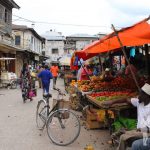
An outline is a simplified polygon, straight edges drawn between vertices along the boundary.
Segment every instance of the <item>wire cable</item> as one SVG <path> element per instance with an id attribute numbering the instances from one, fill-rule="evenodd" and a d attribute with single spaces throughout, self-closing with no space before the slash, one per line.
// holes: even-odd
<path id="1" fill-rule="evenodd" d="M 109 30 L 111 26 L 109 27 L 109 26 L 95 25 L 97 26 L 92 25 L 88 25 L 74 24 L 67 24 L 55 22 L 51 22 L 37 21 L 30 20 L 16 15 L 12 15 L 19 18 L 20 19 L 22 19 L 18 21 L 22 21 L 29 22 L 36 24 L 34 23 L 45 24 L 50 24 L 57 25 L 70 26 L 84 27 L 89 27 L 98 28 L 102 27 L 100 28 L 109 28 Z M 120 28 L 122 27 L 118 27 L 116 28 Z"/>

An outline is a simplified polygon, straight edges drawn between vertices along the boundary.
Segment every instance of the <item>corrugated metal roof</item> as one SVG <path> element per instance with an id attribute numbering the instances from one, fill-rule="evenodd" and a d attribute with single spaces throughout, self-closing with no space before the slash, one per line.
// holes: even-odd
<path id="1" fill-rule="evenodd" d="M 8 0 L 9 3 L 11 3 L 12 7 L 15 8 L 19 9 L 20 7 L 12 0 Z M 7 1 L 6 0 L 6 2 L 7 2 Z"/>
<path id="2" fill-rule="evenodd" d="M 65 40 L 66 39 L 65 36 L 61 35 L 61 33 L 60 32 L 52 31 L 47 31 L 46 33 L 42 34 L 43 37 L 49 41 L 50 39 L 50 41 L 53 40 Z"/>
<path id="3" fill-rule="evenodd" d="M 83 34 L 74 34 L 66 37 L 71 37 L 84 38 L 97 38 L 99 37 L 95 35 Z"/>

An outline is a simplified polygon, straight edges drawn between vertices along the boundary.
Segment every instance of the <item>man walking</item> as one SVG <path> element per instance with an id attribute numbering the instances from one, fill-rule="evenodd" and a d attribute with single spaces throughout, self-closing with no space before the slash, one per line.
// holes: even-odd
<path id="1" fill-rule="evenodd" d="M 38 75 L 39 78 L 41 78 L 43 90 L 43 94 L 46 92 L 48 95 L 49 93 L 50 79 L 54 78 L 53 77 L 52 73 L 49 71 L 49 69 L 48 65 L 45 65 L 44 68 L 45 69 L 41 71 Z"/>
<path id="2" fill-rule="evenodd" d="M 55 88 L 58 75 L 59 69 L 56 63 L 55 63 L 51 66 L 50 71 L 52 72 L 53 78 L 53 88 Z"/>

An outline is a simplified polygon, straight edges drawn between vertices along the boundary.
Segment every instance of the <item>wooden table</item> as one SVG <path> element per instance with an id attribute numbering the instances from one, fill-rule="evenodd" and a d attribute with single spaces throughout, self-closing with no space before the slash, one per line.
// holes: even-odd
<path id="1" fill-rule="evenodd" d="M 104 107 L 103 105 L 104 101 L 99 101 L 88 95 L 86 95 L 87 101 L 88 101 L 92 104 L 101 109 L 104 109 L 106 113 L 106 118 L 110 134 L 111 134 L 115 131 L 113 131 L 113 127 L 112 125 L 117 117 L 120 116 L 120 111 L 123 110 L 131 108 L 132 108 L 134 107 L 126 103 L 115 104 L 108 108 Z M 115 118 L 113 119 L 109 117 L 108 110 L 110 110 L 114 112 Z"/>
<path id="2" fill-rule="evenodd" d="M 86 95 L 88 101 L 100 108 L 103 109 L 108 109 L 108 108 L 107 108 L 103 106 L 104 101 L 99 101 L 93 98 L 92 96 Z M 118 110 L 128 108 L 131 106 L 127 103 L 121 103 L 119 104 L 115 104 L 110 107 L 109 108 L 109 111 L 110 109 L 113 110 Z"/>

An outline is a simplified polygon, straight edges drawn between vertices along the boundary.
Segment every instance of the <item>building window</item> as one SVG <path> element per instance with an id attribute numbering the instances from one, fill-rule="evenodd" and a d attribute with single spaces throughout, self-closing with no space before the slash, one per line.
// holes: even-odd
<path id="1" fill-rule="evenodd" d="M 21 40 L 20 36 L 15 36 L 15 45 L 20 45 Z"/>
<path id="2" fill-rule="evenodd" d="M 6 8 L 5 11 L 5 19 L 4 17 L 5 21 L 6 23 L 8 20 L 7 21 L 8 17 L 8 12 Z"/>
<path id="3" fill-rule="evenodd" d="M 0 20 L 3 20 L 4 16 L 4 13 L 5 7 L 0 4 Z"/>
<path id="4" fill-rule="evenodd" d="M 10 11 L 5 8 L 4 18 L 4 22 L 10 25 L 11 23 L 11 15 L 12 15 Z"/>
<path id="5" fill-rule="evenodd" d="M 58 49 L 52 49 L 52 54 L 58 54 Z"/>
<path id="6" fill-rule="evenodd" d="M 33 40 L 34 40 L 33 36 L 31 36 L 31 42 L 33 45 Z"/>
<path id="7" fill-rule="evenodd" d="M 10 11 L 0 4 L 0 21 L 3 22 L 4 22 L 10 25 L 11 24 L 12 16 L 11 11 Z"/>

